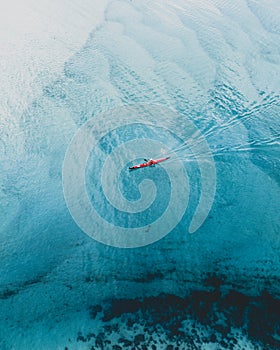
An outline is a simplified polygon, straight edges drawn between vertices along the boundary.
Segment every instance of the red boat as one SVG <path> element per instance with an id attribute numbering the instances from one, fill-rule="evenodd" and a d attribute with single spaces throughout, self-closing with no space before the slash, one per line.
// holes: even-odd
<path id="1" fill-rule="evenodd" d="M 148 161 L 144 160 L 147 162 L 143 163 L 129 167 L 130 171 L 131 170 L 137 169 L 150 166 L 157 164 L 166 160 L 170 158 L 171 157 L 167 157 L 163 158 L 155 159 L 151 159 Z"/>

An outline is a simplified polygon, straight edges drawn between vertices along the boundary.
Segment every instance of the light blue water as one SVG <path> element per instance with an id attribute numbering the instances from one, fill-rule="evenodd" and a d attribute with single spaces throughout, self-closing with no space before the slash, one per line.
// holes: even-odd
<path id="1" fill-rule="evenodd" d="M 36 97 L 17 104 L 1 109 L 1 183 L 0 349 L 102 349 L 142 347 L 164 349 L 169 345 L 183 349 L 279 349 L 279 283 L 280 273 L 279 250 L 279 198 L 280 26 L 279 1 L 164 1 L 121 1 L 109 2 L 102 24 L 89 33 L 86 42 L 63 63 L 63 71 L 36 93 Z M 128 167 L 146 158 L 167 156 L 172 158 L 155 167 L 129 172 Z M 15 65 L 15 75 L 21 69 Z"/>

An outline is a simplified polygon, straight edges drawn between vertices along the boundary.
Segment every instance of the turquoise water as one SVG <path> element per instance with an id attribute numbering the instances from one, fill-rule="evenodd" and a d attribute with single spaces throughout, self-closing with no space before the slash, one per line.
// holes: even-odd
<path id="1" fill-rule="evenodd" d="M 60 9 L 41 3 L 42 9 L 27 1 L 25 9 L 33 20 L 30 27 L 18 29 L 21 41 L 15 44 L 17 29 L 5 28 L 7 42 L 1 51 L 0 61 L 3 66 L 3 89 L 0 93 L 1 210 L 0 319 L 0 349 L 7 349 L 177 349 L 279 349 L 279 279 L 280 275 L 279 250 L 279 143 L 280 9 L 277 1 L 172 1 L 123 1 L 104 1 L 102 8 L 96 3 L 61 2 Z M 130 172 L 127 168 L 148 158 L 172 157 L 158 166 Z"/>

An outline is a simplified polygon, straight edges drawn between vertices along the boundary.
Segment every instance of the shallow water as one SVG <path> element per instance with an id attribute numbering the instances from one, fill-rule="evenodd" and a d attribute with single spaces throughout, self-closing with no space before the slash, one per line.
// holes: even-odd
<path id="1" fill-rule="evenodd" d="M 50 3 L 27 1 L 18 7 L 6 4 L 5 11 L 1 11 L 3 42 L 0 55 L 2 78 L 0 117 L 1 187 L 0 344 L 1 349 L 85 349 L 138 348 L 175 349 L 279 349 L 279 192 L 280 30 L 279 5 L 277 1 L 172 1 L 95 1 Z M 128 172 L 129 165 L 167 155 L 172 157 L 158 166 Z"/>

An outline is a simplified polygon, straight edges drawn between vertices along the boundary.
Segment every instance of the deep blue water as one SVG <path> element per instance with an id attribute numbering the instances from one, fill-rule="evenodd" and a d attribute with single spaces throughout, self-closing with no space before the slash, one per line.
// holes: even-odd
<path id="1" fill-rule="evenodd" d="M 72 51 L 56 71 L 56 63 L 34 74 L 24 95 L 22 65 L 31 72 L 39 52 L 44 50 L 44 35 L 37 43 L 31 30 L 24 38 L 29 59 L 21 63 L 0 54 L 4 81 L 11 81 L 0 95 L 2 104 L 0 118 L 1 184 L 0 349 L 7 349 L 196 349 L 280 349 L 279 305 L 280 287 L 279 195 L 280 29 L 279 4 L 277 0 L 201 1 L 124 1 L 109 1 L 100 24 L 87 33 L 79 48 L 69 49 L 66 39 L 55 45 Z M 94 6 L 86 2 L 69 10 L 76 27 L 82 27 L 82 18 L 89 20 L 86 14 Z M 131 171 L 127 168 L 148 158 L 171 156 L 169 160 L 153 167 Z M 27 7 L 47 22 L 52 19 L 28 2 Z M 65 22 L 56 24 L 57 37 L 67 31 Z M 76 9 L 80 9 L 80 21 L 74 22 Z M 7 30 L 7 42 L 13 33 Z"/>

